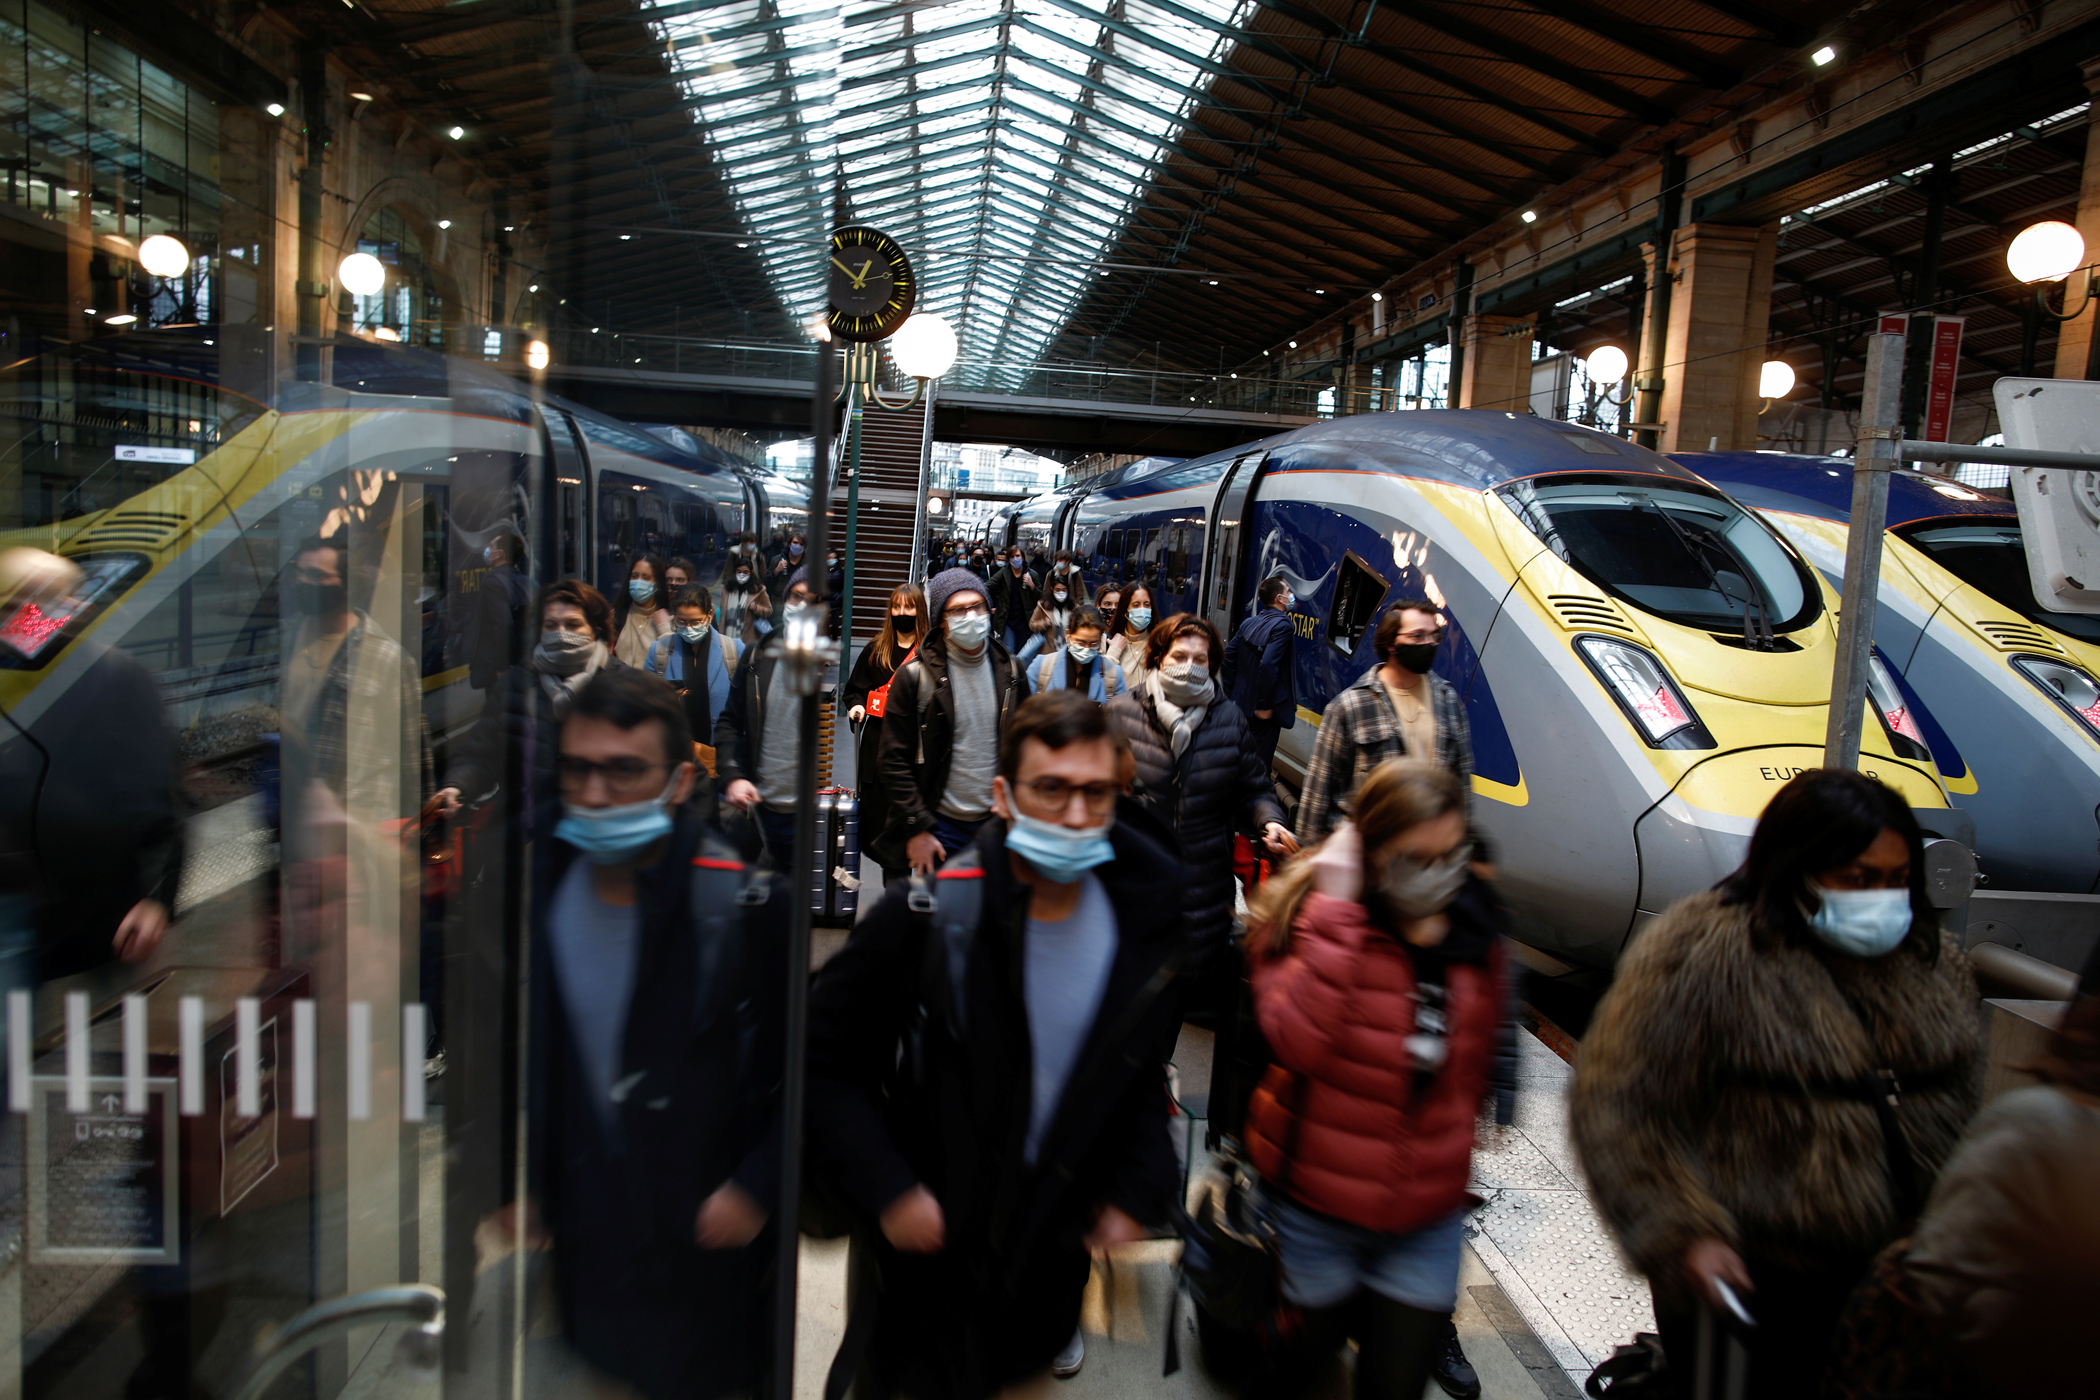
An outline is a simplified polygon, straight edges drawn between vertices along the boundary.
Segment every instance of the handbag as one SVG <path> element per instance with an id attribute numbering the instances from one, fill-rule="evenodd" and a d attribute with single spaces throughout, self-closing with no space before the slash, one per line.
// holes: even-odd
<path id="1" fill-rule="evenodd" d="M 869 691 L 863 706 L 867 717 L 871 719 L 879 719 L 884 717 L 890 688 L 897 673 L 916 656 L 917 646 L 915 645 L 898 666 L 889 680 Z"/>

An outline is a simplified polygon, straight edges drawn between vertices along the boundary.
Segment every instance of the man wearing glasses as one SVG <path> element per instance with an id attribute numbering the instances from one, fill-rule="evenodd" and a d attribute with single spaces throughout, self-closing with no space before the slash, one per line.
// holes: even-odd
<path id="1" fill-rule="evenodd" d="M 862 1218 L 882 1286 L 861 1291 L 857 1307 L 880 1307 L 865 1359 L 879 1394 L 953 1400 L 1020 1395 L 1047 1375 L 1076 1373 L 1084 1352 L 1078 1324 L 1090 1253 L 1141 1238 L 1169 1214 L 1179 1177 L 1168 1133 L 1164 1065 L 1178 1026 L 1174 984 L 1186 946 L 1186 926 L 1171 892 L 1187 887 L 1183 866 L 1147 834 L 1114 821 L 1125 747 L 1100 706 L 1069 688 L 1031 697 L 1011 716 L 994 783 L 994 820 L 930 882 L 934 908 L 911 908 L 919 892 L 894 884 L 817 977 L 810 1008 L 809 1113 L 812 1164 Z"/>
<path id="2" fill-rule="evenodd" d="M 585 1363 L 635 1397 L 711 1397 L 760 1391 L 766 1249 L 754 1246 L 774 1206 L 780 1163 L 777 1093 L 784 1045 L 786 882 L 772 880 L 769 899 L 746 906 L 741 865 L 691 797 L 697 772 L 684 704 L 663 680 L 633 669 L 605 667 L 578 691 L 562 725 L 556 771 L 563 812 L 535 896 L 532 1030 L 529 1230 L 551 1234 L 563 1335 Z"/>
<path id="3" fill-rule="evenodd" d="M 1306 847 L 1322 841 L 1346 813 L 1348 802 L 1362 778 L 1385 759 L 1404 756 L 1430 758 L 1456 773 L 1469 789 L 1473 763 L 1469 724 L 1456 689 L 1431 671 L 1444 634 L 1436 605 L 1425 598 L 1403 598 L 1389 605 L 1374 633 L 1374 651 L 1381 662 L 1340 693 L 1324 712 L 1297 814 L 1296 837 Z"/>
<path id="4" fill-rule="evenodd" d="M 925 588 L 933 625 L 915 657 L 900 668 L 892 681 L 878 762 L 893 805 L 887 843 L 905 846 L 911 870 L 925 875 L 969 844 L 993 810 L 993 786 L 1003 730 L 1010 712 L 1027 694 L 1017 662 L 993 632 L 991 610 L 983 581 L 966 569 L 949 569 L 935 576 Z"/>

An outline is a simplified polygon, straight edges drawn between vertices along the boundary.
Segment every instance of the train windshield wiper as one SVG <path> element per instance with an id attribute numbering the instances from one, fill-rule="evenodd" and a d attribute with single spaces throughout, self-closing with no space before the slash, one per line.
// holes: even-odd
<path id="1" fill-rule="evenodd" d="M 1750 650 L 1777 650 L 1776 639 L 1765 607 L 1756 587 L 1744 576 L 1748 596 L 1739 595 L 1723 582 L 1707 556 L 1709 552 L 1721 548 L 1708 540 L 1699 540 L 1664 507 L 1647 497 L 1628 494 L 1622 498 L 1637 510 L 1653 509 L 1686 553 L 1708 578 L 1713 588 L 1720 596 L 1742 605 L 1744 642 Z M 1739 561 L 1722 550 L 1725 562 L 1735 568 L 1742 567 Z M 1702 534 L 1711 534 L 1702 527 Z"/>

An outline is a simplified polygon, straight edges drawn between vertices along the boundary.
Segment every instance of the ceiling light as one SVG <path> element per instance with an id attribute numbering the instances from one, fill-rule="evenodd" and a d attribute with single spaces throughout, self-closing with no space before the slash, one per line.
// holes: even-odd
<path id="1" fill-rule="evenodd" d="M 630 234 L 621 234 L 619 237 L 620 241 L 631 241 L 632 235 Z"/>
<path id="2" fill-rule="evenodd" d="M 1383 296 L 1381 292 L 1375 292 L 1371 294 L 1370 300 L 1374 303 L 1382 302 Z"/>
<path id="3" fill-rule="evenodd" d="M 449 129 L 447 135 L 453 140 L 457 141 L 463 139 L 465 132 L 463 127 L 455 125 Z"/>
<path id="4" fill-rule="evenodd" d="M 1293 349 L 1298 348 L 1298 342 L 1292 340 L 1288 342 L 1288 348 Z"/>
<path id="5" fill-rule="evenodd" d="M 1782 398 L 1794 389 L 1797 377 L 1791 366 L 1782 360 L 1765 361 L 1760 370 L 1759 392 L 1761 397 L 1768 400 Z"/>
<path id="6" fill-rule="evenodd" d="M 354 294 L 367 296 L 377 294 L 383 289 L 386 278 L 386 267 L 372 254 L 361 252 L 355 252 L 341 259 L 338 270 L 339 279 L 345 288 Z"/>
<path id="7" fill-rule="evenodd" d="M 123 314 L 113 315 L 105 319 L 105 324 L 112 326 L 127 326 L 135 323 L 138 318 L 133 314 L 125 313 Z"/>
<path id="8" fill-rule="evenodd" d="M 505 225 L 503 231 L 508 232 L 515 232 L 515 226 Z"/>
<path id="9" fill-rule="evenodd" d="M 1587 372 L 1593 381 L 1602 384 L 1616 384 L 1624 379 L 1629 369 L 1629 360 L 1624 350 L 1614 345 L 1604 345 L 1591 352 L 1587 358 Z"/>
<path id="10" fill-rule="evenodd" d="M 1815 50 L 1810 57 L 1817 66 L 1826 66 L 1835 60 L 1837 53 L 1834 47 L 1826 45 Z"/>
<path id="11" fill-rule="evenodd" d="M 1236 380 L 1237 376 L 1236 372 L 1229 374 L 1229 378 Z"/>
<path id="12" fill-rule="evenodd" d="M 283 116 L 286 110 L 282 104 L 272 102 L 265 107 L 265 111 L 272 117 L 279 117 Z"/>
<path id="13" fill-rule="evenodd" d="M 366 92 L 354 91 L 347 94 L 351 99 L 358 102 L 370 102 L 374 100 L 373 95 Z"/>
<path id="14" fill-rule="evenodd" d="M 96 308 L 90 307 L 84 309 L 84 314 L 90 316 L 98 314 Z"/>
<path id="15" fill-rule="evenodd" d="M 1317 295 L 1324 295 L 1324 289 L 1316 288 L 1314 293 Z"/>
<path id="16" fill-rule="evenodd" d="M 539 292 L 540 288 L 538 284 L 530 284 L 528 288 L 528 292 L 535 293 Z"/>
<path id="17" fill-rule="evenodd" d="M 182 276 L 189 269 L 190 257 L 188 250 L 180 240 L 165 234 L 155 234 L 142 241 L 138 250 L 139 261 L 146 271 L 158 277 L 171 278 Z"/>
<path id="18" fill-rule="evenodd" d="M 741 241 L 736 244 L 737 249 L 749 249 L 750 243 Z"/>
<path id="19" fill-rule="evenodd" d="M 548 367 L 551 357 L 550 347 L 545 341 L 534 340 L 529 342 L 526 354 L 527 365 L 533 370 L 543 370 Z"/>
<path id="20" fill-rule="evenodd" d="M 448 219 L 442 219 L 437 222 L 437 227 L 441 230 L 448 230 L 452 225 L 452 221 Z"/>
<path id="21" fill-rule="evenodd" d="M 2007 250 L 2006 260 L 2009 271 L 2017 280 L 2027 283 L 2064 280 L 2085 261 L 2085 243 L 2079 231 L 2068 223 L 2052 220 L 2031 225 L 2013 239 Z"/>
<path id="22" fill-rule="evenodd" d="M 1217 279 L 1208 279 L 1208 285 L 1215 286 L 1221 285 Z"/>
<path id="23" fill-rule="evenodd" d="M 1527 209 L 1523 211 L 1520 216 L 1523 223 L 1529 224 L 1536 221 L 1537 215 L 1535 211 Z"/>
<path id="24" fill-rule="evenodd" d="M 958 346 L 954 331 L 945 319 L 936 314 L 922 312 L 910 316 L 890 339 L 890 353 L 897 367 L 902 373 L 917 379 L 937 379 L 946 373 L 955 363 Z"/>

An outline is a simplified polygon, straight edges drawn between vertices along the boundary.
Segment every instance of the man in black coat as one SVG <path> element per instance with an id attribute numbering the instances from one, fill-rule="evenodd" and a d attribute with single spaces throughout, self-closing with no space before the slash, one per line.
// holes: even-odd
<path id="1" fill-rule="evenodd" d="M 535 874 L 531 1022 L 529 1178 L 532 1208 L 554 1244 L 553 1271 L 565 1339 L 589 1366 L 650 1400 L 706 1400 L 760 1389 L 770 1332 L 766 1273 L 780 1168 L 778 1088 L 783 1060 L 788 908 L 786 883 L 774 879 L 762 903 L 742 904 L 742 866 L 690 798 L 696 771 L 683 705 L 661 679 L 624 667 L 600 671 L 577 695 L 561 728 L 559 777 L 564 815 Z"/>
<path id="2" fill-rule="evenodd" d="M 1017 651 L 1030 635 L 1029 626 L 1035 609 L 1042 599 L 1042 576 L 1025 566 L 1021 545 L 1015 544 L 1001 556 L 991 558 L 988 591 L 994 634 L 1009 651 Z"/>
<path id="3" fill-rule="evenodd" d="M 524 660 L 530 649 L 526 644 L 533 593 L 532 582 L 523 570 L 524 546 L 521 537 L 508 528 L 497 530 L 483 549 L 487 567 L 475 596 L 462 641 L 472 688 L 484 690 L 501 678 L 508 667 Z"/>
<path id="4" fill-rule="evenodd" d="M 1295 601 L 1288 582 L 1281 578 L 1269 578 L 1258 587 L 1257 610 L 1244 621 L 1228 646 L 1221 676 L 1227 694 L 1247 717 L 1250 740 L 1264 773 L 1270 769 L 1281 730 L 1295 726 L 1296 709 L 1294 685 L 1294 630 L 1289 610 Z"/>
<path id="5" fill-rule="evenodd" d="M 812 1164 L 870 1230 L 881 1285 L 856 1304 L 880 1308 L 868 1357 L 881 1392 L 929 1400 L 976 1400 L 1079 1365 L 1078 1317 L 1092 1251 L 1139 1238 L 1169 1215 L 1180 1179 L 1168 1133 L 1164 1062 L 1177 1032 L 1173 983 L 1186 947 L 1183 925 L 1162 895 L 1183 885 L 1180 864 L 1148 836 L 1114 822 L 1123 752 L 1099 707 L 1073 691 L 1036 695 L 1016 710 L 1001 754 L 996 813 L 968 853 L 939 872 L 935 912 L 915 916 L 902 885 L 890 889 L 819 975 L 811 997 L 809 1097 Z"/>

